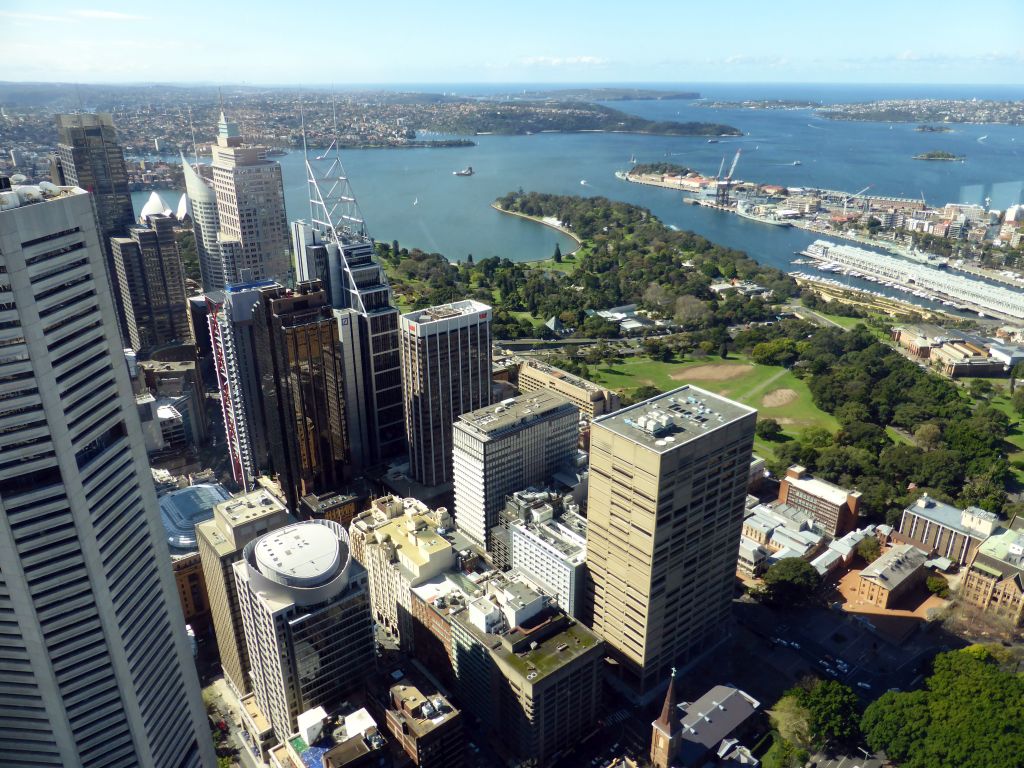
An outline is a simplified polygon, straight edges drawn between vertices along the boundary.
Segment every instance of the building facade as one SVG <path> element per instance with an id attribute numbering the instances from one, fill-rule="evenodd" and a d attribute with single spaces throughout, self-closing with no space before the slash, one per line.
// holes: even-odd
<path id="1" fill-rule="evenodd" d="M 969 507 L 963 510 L 932 498 L 925 494 L 904 510 L 899 523 L 899 540 L 913 544 L 923 550 L 948 559 L 960 566 L 966 565 L 980 546 L 997 528 L 999 519 L 997 515 L 975 507 Z"/>
<path id="2" fill-rule="evenodd" d="M 451 482 L 452 442 L 452 426 L 460 415 L 489 405 L 491 396 L 491 307 L 472 299 L 403 314 L 400 319 L 400 351 L 405 407 L 406 434 L 409 453 L 410 476 L 419 483 L 429 486 L 439 486 Z"/>
<path id="3" fill-rule="evenodd" d="M 346 375 L 344 390 L 346 402 L 356 404 L 348 412 L 350 441 L 352 446 L 352 463 L 355 468 L 368 467 L 402 454 L 405 447 L 405 426 L 398 325 L 399 313 L 393 305 L 390 285 L 375 255 L 373 241 L 365 233 L 334 229 L 323 222 L 292 222 L 298 280 L 321 280 L 336 314 Z"/>
<path id="4" fill-rule="evenodd" d="M 191 325 L 186 308 L 184 269 L 174 233 L 175 220 L 163 215 L 148 216 L 145 225 L 130 228 L 127 237 L 113 237 L 110 242 L 116 277 L 119 282 L 123 304 L 122 311 L 127 326 L 129 346 L 135 351 L 148 350 L 175 342 L 189 344 L 193 342 Z"/>
<path id="5" fill-rule="evenodd" d="M 858 601 L 871 604 L 883 609 L 891 607 L 903 597 L 924 581 L 927 572 L 924 565 L 929 556 L 925 552 L 911 545 L 895 545 L 861 571 L 858 582 Z"/>
<path id="6" fill-rule="evenodd" d="M 249 661 L 237 590 L 232 565 L 241 558 L 244 547 L 252 540 L 292 522 L 287 508 L 264 487 L 223 502 L 215 507 L 213 519 L 203 522 L 196 526 L 196 538 L 210 606 L 211 617 L 225 679 L 239 697 L 250 693 Z"/>
<path id="7" fill-rule="evenodd" d="M 348 479 L 349 445 L 343 392 L 344 372 L 339 341 L 339 329 L 320 282 L 299 282 L 293 290 L 271 285 L 260 289 L 260 302 L 256 311 L 255 348 L 269 465 L 278 478 L 290 509 L 298 509 L 301 497 L 339 489 Z"/>
<path id="8" fill-rule="evenodd" d="M 0 473 L 0 670 L 0 752 L 4 766 L 64 765 L 69 766 L 212 766 L 215 760 L 197 678 L 177 599 L 138 417 L 124 359 L 91 196 L 80 189 L 49 185 L 13 187 L 0 177 Z"/>
<path id="9" fill-rule="evenodd" d="M 691 386 L 686 386 L 595 420 L 592 431 L 587 540 L 588 587 L 593 629 L 604 638 L 621 671 L 617 681 L 632 698 L 645 701 L 658 692 L 674 666 L 689 667 L 727 637 L 756 411 Z"/>
<path id="10" fill-rule="evenodd" d="M 243 549 L 243 558 L 233 564 L 250 665 L 253 698 L 280 741 L 298 729 L 298 715 L 320 705 L 329 710 L 342 703 L 346 695 L 358 689 L 366 675 L 374 669 L 374 643 L 367 573 L 351 556 L 346 530 L 336 523 L 321 520 L 296 523 L 277 529 L 249 542 Z"/>
<path id="11" fill-rule="evenodd" d="M 1009 528 L 998 531 L 981 544 L 971 561 L 965 574 L 960 594 L 963 601 L 1008 622 L 1014 626 L 1021 626 L 1024 621 L 1024 520 L 1018 517 L 1011 521 Z"/>
<path id="12" fill-rule="evenodd" d="M 211 145 L 212 163 L 212 185 L 216 200 L 219 229 L 219 255 L 226 285 L 242 282 L 271 279 L 287 284 L 291 283 L 291 252 L 280 163 L 268 159 L 266 147 L 245 146 L 236 124 L 228 121 L 222 111 L 218 124 L 216 143 Z"/>
<path id="13" fill-rule="evenodd" d="M 536 483 L 543 483 L 557 470 L 573 462 L 578 438 L 579 411 L 572 403 L 552 392 L 538 392 L 503 401 L 498 405 L 462 414 L 453 427 L 453 470 L 456 523 L 462 532 L 479 545 L 487 545 L 491 529 L 498 524 L 498 517 L 508 495 Z"/>
<path id="14" fill-rule="evenodd" d="M 792 466 L 787 471 L 785 477 L 781 479 L 778 502 L 808 512 L 813 515 L 817 527 L 829 536 L 838 537 L 855 528 L 857 524 L 860 494 L 858 491 L 849 491 L 826 481 L 811 477 L 803 466 Z"/>

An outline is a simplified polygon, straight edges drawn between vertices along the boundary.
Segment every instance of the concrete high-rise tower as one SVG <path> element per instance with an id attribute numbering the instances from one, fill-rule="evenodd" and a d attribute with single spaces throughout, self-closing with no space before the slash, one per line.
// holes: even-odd
<path id="1" fill-rule="evenodd" d="M 0 761 L 6 766 L 214 766 L 215 758 L 176 592 L 138 416 L 120 342 L 91 197 L 80 189 L 45 185 L 14 188 L 0 178 L 0 499 L 0 743 Z"/>
<path id="2" fill-rule="evenodd" d="M 297 715 L 318 706 L 332 709 L 343 702 L 345 696 L 361 687 L 362 681 L 374 668 L 374 644 L 367 571 L 351 557 L 347 532 L 340 524 L 323 519 L 292 524 L 255 539 L 245 546 L 242 559 L 233 565 L 250 663 L 250 673 L 255 700 L 280 740 L 297 731 Z"/>
<path id="3" fill-rule="evenodd" d="M 461 414 L 490 404 L 492 374 L 490 325 L 491 307 L 471 299 L 403 314 L 400 319 L 400 343 L 406 426 L 411 478 L 427 486 L 439 486 L 451 482 L 452 442 L 452 425 Z"/>
<path id="4" fill-rule="evenodd" d="M 727 637 L 756 417 L 755 410 L 689 385 L 596 419 L 592 424 L 588 505 L 587 554 L 592 625 L 619 664 L 619 683 L 632 698 L 643 700 L 657 694 L 673 666 L 689 667 Z"/>
<path id="5" fill-rule="evenodd" d="M 221 112 L 216 142 L 211 146 L 213 188 L 216 199 L 219 224 L 219 252 L 226 284 L 271 279 L 287 284 L 291 282 L 291 254 L 280 163 L 268 159 L 266 147 L 246 146 L 236 124 L 230 123 Z"/>
<path id="6" fill-rule="evenodd" d="M 117 279 L 110 242 L 110 237 L 126 235 L 135 220 L 123 150 L 118 141 L 111 115 L 106 113 L 88 114 L 57 114 L 58 144 L 54 183 L 78 186 L 91 194 L 98 218 L 101 246 L 106 256 L 106 269 L 113 291 L 121 336 L 126 342 L 128 338 L 127 320 L 122 313 L 124 302 Z"/>
<path id="7" fill-rule="evenodd" d="M 133 350 L 149 350 L 172 342 L 189 343 L 193 342 L 191 325 L 186 308 L 184 269 L 174 233 L 175 220 L 162 214 L 147 216 L 145 225 L 132 227 L 128 237 L 110 238 L 117 278 L 120 283 L 123 305 L 122 309 L 128 329 L 128 342 Z"/>
<path id="8" fill-rule="evenodd" d="M 549 391 L 540 391 L 503 401 L 497 406 L 483 408 L 460 415 L 453 427 L 453 470 L 456 522 L 460 530 L 478 544 L 490 546 L 491 529 L 499 523 L 499 512 L 504 508 L 507 496 L 536 483 L 544 483 L 557 471 L 572 464 L 577 449 L 580 412 L 576 406 L 561 396 Z"/>

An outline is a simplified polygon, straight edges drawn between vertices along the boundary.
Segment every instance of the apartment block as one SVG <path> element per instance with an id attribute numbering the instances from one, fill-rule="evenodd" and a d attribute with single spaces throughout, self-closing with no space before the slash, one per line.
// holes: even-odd
<path id="1" fill-rule="evenodd" d="M 621 406 L 620 396 L 613 391 L 540 361 L 527 358 L 519 365 L 517 377 L 518 388 L 524 394 L 545 390 L 553 391 L 575 404 L 584 418 L 590 422 L 595 418 L 618 410 Z"/>
<path id="2" fill-rule="evenodd" d="M 841 536 L 856 527 L 859 506 L 860 492 L 847 490 L 828 482 L 811 476 L 804 467 L 794 465 L 789 468 L 780 484 L 778 502 L 809 513 L 813 516 L 817 527 L 829 536 L 836 537 Z"/>

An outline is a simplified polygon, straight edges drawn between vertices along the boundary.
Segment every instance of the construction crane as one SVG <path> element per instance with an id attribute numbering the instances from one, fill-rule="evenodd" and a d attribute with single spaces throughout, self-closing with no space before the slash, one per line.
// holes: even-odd
<path id="1" fill-rule="evenodd" d="M 716 203 L 721 206 L 725 207 L 729 205 L 729 193 L 733 176 L 742 151 L 738 149 L 734 157 L 728 173 L 723 180 L 719 181 L 716 187 Z"/>
<path id="2" fill-rule="evenodd" d="M 843 200 L 843 215 L 845 216 L 847 212 L 847 204 L 852 200 L 860 196 L 867 191 L 872 188 L 873 185 L 869 185 L 854 194 L 849 196 Z"/>
<path id="3" fill-rule="evenodd" d="M 714 178 L 717 181 L 721 179 L 725 161 L 725 157 L 723 154 L 719 169 Z"/>

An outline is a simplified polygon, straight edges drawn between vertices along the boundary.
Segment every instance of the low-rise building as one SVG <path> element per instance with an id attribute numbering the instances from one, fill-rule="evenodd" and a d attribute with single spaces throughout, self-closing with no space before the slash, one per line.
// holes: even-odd
<path id="1" fill-rule="evenodd" d="M 857 521 L 860 493 L 842 488 L 829 482 L 810 476 L 805 468 L 795 464 L 789 468 L 781 482 L 778 499 L 779 503 L 807 511 L 812 515 L 818 528 L 831 537 L 840 536 L 855 527 Z"/>
<path id="2" fill-rule="evenodd" d="M 948 342 L 932 348 L 929 359 L 932 366 L 942 374 L 951 378 L 996 376 L 1005 374 L 1007 369 L 1002 359 L 993 357 L 985 346 L 971 341 Z"/>
<path id="3" fill-rule="evenodd" d="M 355 518 L 350 527 L 350 540 L 359 542 L 360 561 L 367 570 L 369 578 L 371 607 L 376 622 L 401 639 L 405 648 L 411 645 L 411 588 L 452 568 L 454 563 L 453 546 L 438 532 L 452 529 L 451 517 L 445 508 L 431 510 L 416 499 L 387 496 L 373 500 L 372 509 Z"/>
<path id="4" fill-rule="evenodd" d="M 387 768 L 392 765 L 386 742 L 371 714 L 364 707 L 342 714 L 329 715 L 322 706 L 298 715 L 298 731 L 292 734 L 271 749 L 268 756 L 271 768 Z"/>
<path id="5" fill-rule="evenodd" d="M 1008 528 L 993 534 L 978 548 L 966 571 L 961 590 L 961 597 L 964 601 L 1017 626 L 1024 624 L 1024 518 L 1017 517 L 1011 522 Z"/>
<path id="6" fill-rule="evenodd" d="M 907 350 L 910 354 L 923 360 L 929 359 L 932 349 L 950 341 L 958 341 L 963 338 L 958 332 L 947 330 L 939 326 L 928 323 L 916 323 L 906 325 L 894 326 L 891 331 L 891 338 L 901 347 Z"/>
<path id="7" fill-rule="evenodd" d="M 926 574 L 925 563 L 928 558 L 927 553 L 909 544 L 895 545 L 866 567 L 860 574 L 857 597 L 859 601 L 869 603 L 884 609 L 890 607 L 924 580 Z"/>
<path id="8" fill-rule="evenodd" d="M 974 506 L 962 510 L 924 494 L 903 511 L 900 522 L 898 540 L 912 544 L 929 553 L 944 557 L 961 566 L 968 562 L 978 548 L 997 528 L 999 519 L 997 515 Z"/>
<path id="9" fill-rule="evenodd" d="M 460 712 L 439 692 L 427 694 L 410 679 L 403 678 L 390 688 L 389 706 L 386 712 L 387 727 L 394 739 L 418 768 L 461 768 L 464 762 L 463 719 Z"/>
<path id="10" fill-rule="evenodd" d="M 547 389 L 558 393 L 576 405 L 585 419 L 589 421 L 596 417 L 618 410 L 621 406 L 620 396 L 613 391 L 560 369 L 537 360 L 527 359 L 520 364 L 517 376 L 518 389 L 524 394 Z"/>

